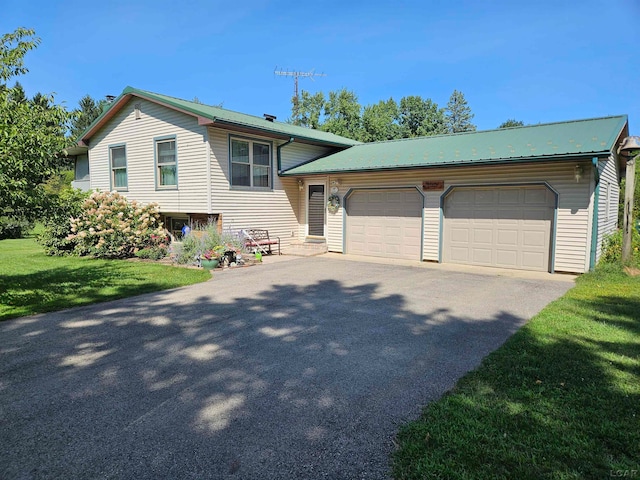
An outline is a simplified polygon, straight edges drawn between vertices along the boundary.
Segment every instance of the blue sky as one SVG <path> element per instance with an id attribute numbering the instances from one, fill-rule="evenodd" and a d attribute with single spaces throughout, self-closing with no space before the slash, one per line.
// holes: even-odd
<path id="1" fill-rule="evenodd" d="M 354 91 L 363 106 L 391 97 L 397 100 L 406 95 L 421 95 L 444 107 L 453 89 L 463 92 L 475 116 L 474 122 L 480 130 L 495 128 L 506 119 L 514 118 L 531 124 L 628 113 L 631 134 L 640 135 L 640 0 L 416 1 L 236 1 L 100 1 L 2 0 L 0 33 L 10 32 L 21 26 L 34 29 L 43 42 L 25 58 L 29 73 L 19 78 L 29 96 L 38 92 L 55 93 L 56 101 L 72 109 L 86 93 L 97 99 L 109 94 L 118 95 L 127 85 L 190 100 L 197 97 L 201 102 L 260 116 L 267 112 L 285 121 L 289 116 L 294 79 L 274 75 L 275 68 L 323 73 L 327 76 L 300 80 L 300 89 L 326 92 L 344 87 Z"/>

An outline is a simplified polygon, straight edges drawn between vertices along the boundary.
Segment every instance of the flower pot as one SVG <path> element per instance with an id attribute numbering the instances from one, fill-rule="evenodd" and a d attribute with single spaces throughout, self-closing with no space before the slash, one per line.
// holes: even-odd
<path id="1" fill-rule="evenodd" d="M 202 261 L 201 259 L 201 265 L 203 269 L 207 270 L 211 270 L 217 268 L 219 264 L 219 260 L 218 259 L 214 259 L 210 260 L 203 259 Z"/>

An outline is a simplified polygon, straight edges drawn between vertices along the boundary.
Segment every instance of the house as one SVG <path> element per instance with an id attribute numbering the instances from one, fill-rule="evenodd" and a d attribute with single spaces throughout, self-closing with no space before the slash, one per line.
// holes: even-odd
<path id="1" fill-rule="evenodd" d="M 184 224 L 218 222 L 221 227 L 235 229 L 256 227 L 268 229 L 271 235 L 280 237 L 283 245 L 289 244 L 291 239 L 304 238 L 305 232 L 299 214 L 302 198 L 297 179 L 280 177 L 281 171 L 352 146 L 359 142 L 332 134 L 278 122 L 270 115 L 261 118 L 127 87 L 81 136 L 78 147 L 88 150 L 90 189 L 115 190 L 142 202 L 159 204 L 165 226 L 178 237 Z"/>
<path id="2" fill-rule="evenodd" d="M 554 272 L 582 273 L 593 267 L 598 259 L 603 237 L 616 229 L 620 174 L 625 165 L 616 155 L 617 144 L 628 134 L 627 116 L 619 116 L 365 144 L 336 135 L 230 111 L 127 87 L 82 136 L 78 148 L 87 148 L 91 189 L 118 190 L 139 201 L 158 203 L 170 230 L 177 233 L 185 223 L 215 220 L 224 228 L 267 228 L 286 245 L 311 239 L 325 242 L 329 251 L 371 256 Z"/>

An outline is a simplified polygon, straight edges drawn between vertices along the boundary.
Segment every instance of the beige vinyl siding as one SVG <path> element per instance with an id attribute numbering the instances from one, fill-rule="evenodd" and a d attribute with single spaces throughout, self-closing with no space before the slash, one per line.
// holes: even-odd
<path id="1" fill-rule="evenodd" d="M 588 174 L 584 176 L 578 184 L 574 177 L 575 162 L 563 161 L 554 163 L 506 165 L 398 171 L 355 173 L 346 173 L 329 177 L 329 181 L 339 178 L 340 186 L 339 196 L 343 199 L 348 189 L 374 187 L 421 186 L 424 180 L 444 180 L 444 191 L 425 191 L 423 260 L 439 261 L 440 227 L 440 197 L 448 187 L 456 185 L 479 185 L 486 184 L 507 185 L 546 182 L 559 194 L 557 216 L 557 225 L 555 225 L 555 271 L 564 272 L 585 272 L 588 268 L 588 235 L 590 204 L 590 183 Z M 328 247 L 330 251 L 343 252 L 343 211 L 342 207 L 336 215 L 328 214 Z"/>
<path id="2" fill-rule="evenodd" d="M 597 240 L 596 261 L 600 258 L 602 243 L 607 234 L 614 233 L 618 226 L 618 206 L 620 191 L 619 185 L 620 179 L 617 164 L 617 160 L 613 155 L 606 159 L 600 159 L 598 167 L 600 174 L 600 190 L 598 206 L 598 231 Z"/>
<path id="3" fill-rule="evenodd" d="M 282 170 L 288 169 L 310 160 L 325 156 L 332 152 L 330 148 L 312 145 L 296 142 L 294 142 L 285 146 L 281 149 L 281 166 Z M 279 141 L 279 145 L 285 142 Z"/>
<path id="4" fill-rule="evenodd" d="M 209 127 L 209 134 L 211 166 L 211 192 L 212 212 L 222 214 L 223 229 L 236 229 L 261 228 L 268 229 L 271 236 L 280 237 L 282 245 L 288 245 L 291 240 L 298 237 L 300 223 L 297 215 L 300 210 L 300 195 L 296 178 L 281 178 L 277 176 L 276 153 L 277 146 L 285 142 L 266 137 L 244 134 L 237 134 L 218 128 Z M 247 187 L 230 187 L 229 136 L 239 137 L 270 142 L 272 146 L 272 189 L 254 189 Z"/>
<path id="5" fill-rule="evenodd" d="M 105 190 L 112 188 L 110 182 L 109 145 L 122 144 L 126 146 L 128 187 L 125 196 L 146 203 L 155 202 L 159 204 L 161 211 L 167 211 L 189 213 L 209 213 L 207 204 L 206 149 L 205 127 L 199 126 L 196 118 L 158 105 L 154 103 L 136 98 L 127 103 L 91 140 L 90 153 L 91 188 Z M 155 150 L 154 138 L 175 135 L 177 155 L 178 189 L 156 190 Z M 134 105 L 140 105 L 141 118 L 136 121 Z"/>

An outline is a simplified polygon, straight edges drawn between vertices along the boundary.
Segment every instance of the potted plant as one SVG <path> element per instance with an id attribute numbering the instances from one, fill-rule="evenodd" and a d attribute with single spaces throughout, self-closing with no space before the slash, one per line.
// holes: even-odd
<path id="1" fill-rule="evenodd" d="M 202 255 L 200 261 L 202 268 L 209 270 L 213 269 L 218 267 L 220 262 L 220 258 L 224 253 L 224 247 L 220 246 L 216 246 L 215 248 L 205 251 Z"/>

